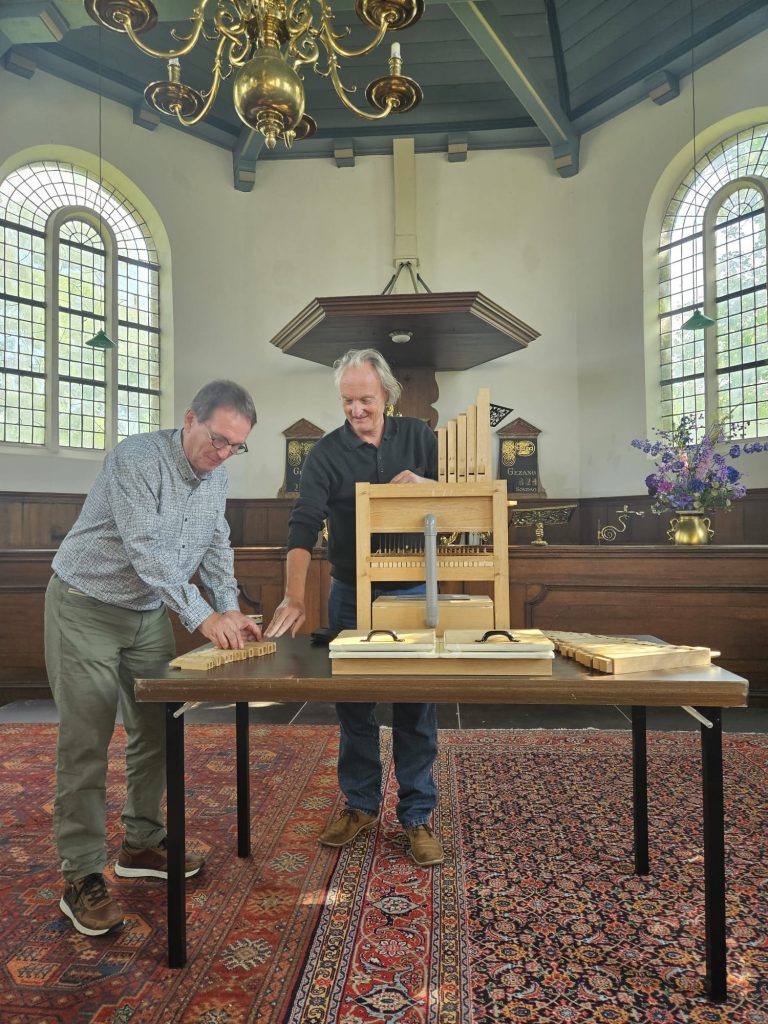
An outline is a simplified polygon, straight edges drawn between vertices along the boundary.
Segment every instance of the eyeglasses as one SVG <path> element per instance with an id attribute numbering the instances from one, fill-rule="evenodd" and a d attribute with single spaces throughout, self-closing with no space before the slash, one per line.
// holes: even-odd
<path id="1" fill-rule="evenodd" d="M 246 443 L 230 443 L 227 438 L 220 435 L 214 434 L 213 435 L 206 425 L 205 428 L 212 446 L 217 450 L 222 450 L 228 447 L 231 454 L 235 455 L 247 453 L 249 449 Z"/>

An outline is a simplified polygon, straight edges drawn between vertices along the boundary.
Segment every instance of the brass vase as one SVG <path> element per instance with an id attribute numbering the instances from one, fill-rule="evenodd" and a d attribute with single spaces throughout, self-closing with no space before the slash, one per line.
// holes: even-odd
<path id="1" fill-rule="evenodd" d="M 687 544 L 696 545 L 707 544 L 714 535 L 710 519 L 701 512 L 679 512 L 676 517 L 672 517 L 667 534 L 668 539 L 675 544 Z"/>

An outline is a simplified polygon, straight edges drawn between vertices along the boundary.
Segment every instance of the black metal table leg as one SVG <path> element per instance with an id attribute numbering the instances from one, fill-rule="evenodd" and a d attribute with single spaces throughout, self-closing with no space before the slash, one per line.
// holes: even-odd
<path id="1" fill-rule="evenodd" d="M 237 853 L 240 858 L 248 857 L 251 851 L 250 840 L 250 775 L 249 752 L 249 707 L 247 702 L 238 702 L 235 707 L 236 721 L 236 775 L 237 797 Z"/>
<path id="2" fill-rule="evenodd" d="M 167 702 L 166 707 L 166 760 L 168 872 L 167 895 L 168 961 L 170 968 L 182 968 L 186 962 L 186 885 L 184 869 L 185 855 L 185 792 L 184 769 L 184 715 L 174 717 L 174 712 L 183 705 L 177 702 Z"/>
<path id="3" fill-rule="evenodd" d="M 633 782 L 634 859 L 635 874 L 644 875 L 649 873 L 648 830 L 647 758 L 646 725 L 646 708 L 642 706 L 633 706 L 631 710 L 632 724 Z"/>
<path id="4" fill-rule="evenodd" d="M 710 1000 L 721 1002 L 727 999 L 724 815 L 721 708 L 697 708 L 712 723 L 712 727 L 701 726 L 705 895 L 706 987 Z"/>

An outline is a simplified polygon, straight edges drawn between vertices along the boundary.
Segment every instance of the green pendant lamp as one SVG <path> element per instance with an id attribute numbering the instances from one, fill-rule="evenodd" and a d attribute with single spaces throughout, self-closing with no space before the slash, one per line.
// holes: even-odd
<path id="1" fill-rule="evenodd" d="M 695 96 L 694 49 L 694 0 L 690 0 L 691 67 L 692 115 L 693 178 L 694 186 L 695 184 L 697 158 L 696 153 L 696 119 Z M 704 330 L 714 325 L 716 321 L 697 308 L 693 313 L 681 326 L 681 330 L 692 332 Z M 697 278 L 698 274 L 698 264 L 694 263 L 694 291 L 698 290 Z"/>
<path id="2" fill-rule="evenodd" d="M 682 330 L 689 331 L 697 331 L 706 329 L 714 325 L 717 322 L 697 308 L 692 315 L 682 325 Z"/>
<path id="3" fill-rule="evenodd" d="M 114 349 L 116 346 L 102 328 L 97 334 L 85 342 L 86 345 L 95 349 L 100 349 L 105 350 Z"/>
<path id="4" fill-rule="evenodd" d="M 98 88 L 99 92 L 98 125 L 99 171 L 100 200 L 99 211 L 99 234 L 102 238 L 103 221 L 102 223 L 103 198 L 101 191 L 103 186 L 102 167 L 102 95 L 101 72 L 102 63 L 101 58 L 101 26 L 99 26 L 99 73 Z M 100 329 L 93 337 L 86 341 L 85 345 L 94 349 L 109 350 L 116 348 L 115 343 L 109 338 L 104 329 Z"/>

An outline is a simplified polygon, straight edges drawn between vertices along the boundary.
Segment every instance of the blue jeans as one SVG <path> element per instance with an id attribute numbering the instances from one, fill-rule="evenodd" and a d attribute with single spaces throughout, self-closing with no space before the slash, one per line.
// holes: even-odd
<path id="1" fill-rule="evenodd" d="M 437 792 L 433 777 L 433 767 L 437 754 L 437 725 L 436 706 L 432 703 L 393 703 L 393 757 L 398 786 L 397 816 L 404 829 L 428 822 L 437 800 Z M 379 813 L 382 777 L 379 742 L 379 727 L 375 713 L 376 703 L 340 702 L 335 705 L 340 727 L 340 743 L 338 767 L 339 785 L 346 798 L 347 807 L 373 816 Z M 332 578 L 328 605 L 329 625 L 333 630 L 356 629 L 356 588 Z M 424 590 L 422 584 L 387 593 L 412 593 Z M 382 593 L 374 586 L 373 598 Z"/>

